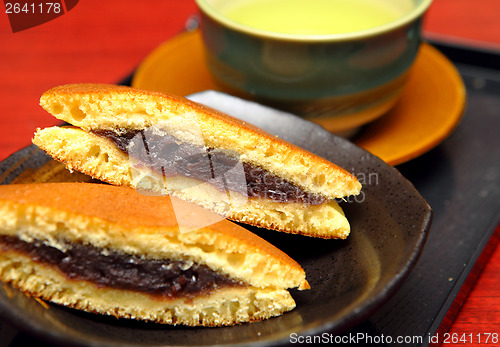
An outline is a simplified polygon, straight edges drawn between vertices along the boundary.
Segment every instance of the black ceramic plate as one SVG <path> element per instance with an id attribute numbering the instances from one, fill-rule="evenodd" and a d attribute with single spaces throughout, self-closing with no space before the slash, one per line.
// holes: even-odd
<path id="1" fill-rule="evenodd" d="M 414 265 L 423 247 L 431 221 L 431 209 L 409 181 L 403 178 L 398 171 L 357 146 L 324 130 L 320 127 L 302 119 L 215 92 L 205 92 L 193 96 L 194 99 L 235 115 L 268 131 L 338 164 L 355 174 L 363 184 L 362 195 L 341 204 L 352 226 L 352 232 L 347 240 L 324 240 L 249 228 L 287 253 L 304 267 L 312 290 L 292 292 L 297 304 L 296 309 L 279 317 L 260 322 L 220 328 L 201 328 L 175 327 L 124 320 L 84 313 L 54 305 L 46 307 L 14 290 L 0 289 L 0 310 L 17 328 L 26 330 L 40 337 L 64 344 L 104 346 L 211 345 L 271 345 L 289 343 L 291 334 L 307 335 L 327 332 L 337 334 L 367 318 L 395 292 Z M 71 175 L 37 148 L 30 146 L 16 153 L 0 164 L 0 183 L 5 184 L 16 182 L 79 180 L 86 177 Z"/>

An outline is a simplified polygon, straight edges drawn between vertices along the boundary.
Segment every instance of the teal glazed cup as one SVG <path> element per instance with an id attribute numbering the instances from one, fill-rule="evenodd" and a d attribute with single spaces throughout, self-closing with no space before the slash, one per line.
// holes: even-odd
<path id="1" fill-rule="evenodd" d="M 205 48 L 207 65 L 217 84 L 223 91 L 299 115 L 321 125 L 330 131 L 346 135 L 363 125 L 383 115 L 395 104 L 405 84 L 409 70 L 417 54 L 421 41 L 421 27 L 422 17 L 432 0 L 405 0 L 412 5 L 406 13 L 390 23 L 370 29 L 342 34 L 318 35 L 297 35 L 267 31 L 240 24 L 224 16 L 221 12 L 225 2 L 239 0 L 196 0 L 201 13 L 201 31 Z"/>

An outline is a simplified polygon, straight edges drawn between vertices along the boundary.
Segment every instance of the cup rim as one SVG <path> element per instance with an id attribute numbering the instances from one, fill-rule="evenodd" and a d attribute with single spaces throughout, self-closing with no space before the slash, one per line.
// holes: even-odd
<path id="1" fill-rule="evenodd" d="M 386 24 L 372 28 L 352 32 L 336 34 L 314 35 L 289 34 L 285 33 L 274 32 L 256 28 L 239 23 L 226 17 L 210 5 L 207 0 L 195 0 L 200 10 L 212 19 L 231 29 L 255 36 L 267 39 L 272 39 L 288 41 L 303 42 L 316 42 L 345 41 L 355 39 L 361 39 L 374 36 L 388 32 L 412 22 L 423 14 L 434 0 L 422 0 L 413 10 L 401 17 Z"/>

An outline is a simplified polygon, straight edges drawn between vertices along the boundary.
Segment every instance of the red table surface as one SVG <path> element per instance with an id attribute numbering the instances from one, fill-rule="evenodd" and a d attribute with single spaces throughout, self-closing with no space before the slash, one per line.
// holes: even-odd
<path id="1" fill-rule="evenodd" d="M 140 1 L 132 0 L 108 1 L 86 0 L 78 3 L 73 9 L 62 16 L 42 25 L 12 34 L 8 19 L 2 6 L 0 17 L 0 128 L 0 161 L 28 144 L 36 127 L 43 127 L 56 124 L 57 120 L 50 116 L 38 106 L 38 99 L 44 91 L 54 86 L 67 83 L 94 82 L 112 83 L 119 81 L 133 71 L 141 61 L 158 45 L 184 30 L 186 20 L 198 11 L 193 0 L 170 0 Z M 500 48 L 500 0 L 435 0 L 426 17 L 424 28 L 427 36 L 458 40 L 474 45 Z M 459 335 L 500 333 L 500 275 L 500 246 L 493 254 L 451 326 L 449 333 Z"/>

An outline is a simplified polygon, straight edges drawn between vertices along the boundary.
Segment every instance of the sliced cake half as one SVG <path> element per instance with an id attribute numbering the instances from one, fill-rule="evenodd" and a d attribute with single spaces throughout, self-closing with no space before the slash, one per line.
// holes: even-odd
<path id="1" fill-rule="evenodd" d="M 75 127 L 55 127 L 38 130 L 32 142 L 72 170 L 76 170 L 112 184 L 163 192 L 197 204 L 236 221 L 282 231 L 326 238 L 346 238 L 350 230 L 349 224 L 335 199 L 359 194 L 361 186 L 356 177 L 333 163 L 237 119 L 181 97 L 113 85 L 79 84 L 56 87 L 44 93 L 41 98 L 42 107 L 56 117 L 69 123 Z"/>
<path id="2" fill-rule="evenodd" d="M 181 232 L 172 208 L 171 197 L 142 195 L 132 188 L 90 183 L 44 183 L 46 184 L 0 185 L 0 279 L 28 294 L 54 303 L 90 312 L 163 323 L 197 326 L 219 326 L 266 319 L 294 309 L 295 303 L 287 289 L 296 287 L 300 289 L 310 288 L 300 265 L 269 243 L 243 228 L 226 220 L 189 232 Z M 198 219 L 200 207 L 187 203 L 183 203 L 186 210 Z"/>

